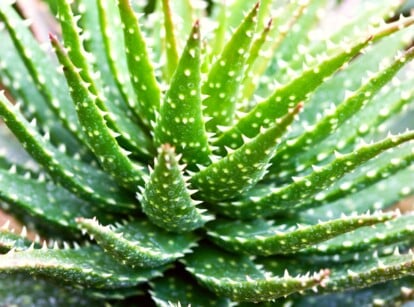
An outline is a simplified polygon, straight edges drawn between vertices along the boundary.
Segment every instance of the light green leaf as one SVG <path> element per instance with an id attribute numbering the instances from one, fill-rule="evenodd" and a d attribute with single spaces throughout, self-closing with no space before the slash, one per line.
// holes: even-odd
<path id="1" fill-rule="evenodd" d="M 128 158 L 129 153 L 118 145 L 116 138 L 116 132 L 107 127 L 105 110 L 99 107 L 102 102 L 102 98 L 89 91 L 90 87 L 82 79 L 75 66 L 61 48 L 56 38 L 51 35 L 51 40 L 58 58 L 63 67 L 75 106 L 82 129 L 86 136 L 89 146 L 99 161 L 104 170 L 117 180 L 125 187 L 132 191 L 136 191 L 137 187 L 143 183 L 144 168 Z"/>
<path id="2" fill-rule="evenodd" d="M 188 189 L 187 179 L 183 176 L 182 171 L 183 167 L 178 164 L 178 159 L 174 152 L 174 149 L 168 145 L 165 145 L 160 148 L 160 152 L 158 158 L 155 163 L 155 167 L 152 173 L 142 192 L 138 197 L 142 204 L 143 211 L 154 224 L 168 231 L 183 233 L 199 228 L 212 218 L 210 215 L 204 215 L 205 210 L 195 207 L 199 203 L 190 197 L 195 192 Z"/>
<path id="3" fill-rule="evenodd" d="M 211 151 L 209 147 L 207 135 L 205 129 L 201 106 L 201 92 L 200 88 L 201 76 L 200 67 L 201 63 L 200 58 L 200 35 L 199 22 L 196 22 L 188 40 L 187 45 L 183 53 L 168 90 L 158 115 L 154 132 L 154 138 L 157 145 L 168 144 L 176 148 L 177 153 L 182 154 L 182 159 L 191 169 L 198 164 L 204 165 L 209 164 Z"/>
<path id="4" fill-rule="evenodd" d="M 233 217 L 248 218 L 273 215 L 279 212 L 284 212 L 303 207 L 310 203 L 305 201 L 310 198 L 322 199 L 326 196 L 324 190 L 348 173 L 352 172 L 365 162 L 368 161 L 388 149 L 393 148 L 405 142 L 411 141 L 414 137 L 414 131 L 409 131 L 397 136 L 390 136 L 378 142 L 371 144 L 363 144 L 354 152 L 344 155 L 337 153 L 336 159 L 324 166 L 316 168 L 312 173 L 304 177 L 294 178 L 294 182 L 281 187 L 276 188 L 271 186 L 257 188 L 248 192 L 239 200 L 232 203 L 222 203 L 217 206 L 221 212 Z"/>
<path id="5" fill-rule="evenodd" d="M 80 197 L 92 201 L 98 205 L 110 209 L 122 211 L 127 208 L 131 209 L 137 206 L 125 192 L 119 188 L 120 187 L 103 172 L 90 165 L 69 157 L 48 143 L 46 138 L 41 137 L 38 133 L 25 119 L 20 113 L 17 106 L 13 106 L 4 95 L 4 93 L 0 92 L 0 115 L 7 125 L 34 160 L 39 163 L 52 178 L 66 188 Z"/>
<path id="6" fill-rule="evenodd" d="M 207 226 L 208 234 L 216 244 L 230 251 L 237 253 L 242 253 L 250 255 L 263 255 L 292 254 L 302 249 L 327 240 L 331 238 L 351 231 L 366 226 L 378 224 L 393 218 L 395 214 L 367 214 L 365 215 L 343 216 L 342 218 L 319 223 L 314 225 L 300 223 L 300 220 L 296 225 L 294 219 L 286 219 L 284 224 L 283 220 L 274 225 L 275 221 L 257 220 L 240 222 L 240 221 L 231 222 L 223 220 L 217 220 Z"/>
<path id="7" fill-rule="evenodd" d="M 230 149 L 228 155 L 195 174 L 191 179 L 191 184 L 200 191 L 203 199 L 214 201 L 234 198 L 253 187 L 264 175 L 269 164 L 268 163 L 274 154 L 282 136 L 287 130 L 294 119 L 295 115 L 300 111 L 301 104 L 287 114 L 285 117 L 277 121 L 269 129 L 263 129 L 262 133 L 251 140 L 247 139 L 246 143 L 242 146 L 234 151 Z"/>
<path id="8" fill-rule="evenodd" d="M 139 25 L 139 21 L 128 0 L 120 0 L 117 2 L 120 15 L 124 34 L 125 50 L 130 76 L 138 101 L 139 113 L 144 124 L 148 126 L 152 126 L 151 122 L 155 122 L 155 114 L 159 109 L 161 98 L 161 92 L 158 84 L 155 78 L 154 69 L 150 61 L 145 41 Z"/>
<path id="9" fill-rule="evenodd" d="M 110 256 L 103 253 L 101 249 L 95 246 L 90 246 L 71 249 L 50 249 L 46 248 L 38 249 L 32 249 L 18 252 L 12 251 L 6 254 L 0 256 L 0 273 L 10 274 L 10 278 L 20 273 L 28 274 L 38 277 L 47 277 L 61 283 L 67 284 L 78 287 L 97 289 L 113 289 L 131 287 L 155 277 L 160 276 L 164 268 L 152 269 L 137 269 L 131 270 L 130 267 L 122 265 L 112 259 Z"/>
<path id="10" fill-rule="evenodd" d="M 128 222 L 121 225 L 114 226 L 110 225 L 106 226 L 102 226 L 96 219 L 90 219 L 78 218 L 77 221 L 81 229 L 93 237 L 101 247 L 117 261 L 134 268 L 155 268 L 165 264 L 170 263 L 187 253 L 191 252 L 191 247 L 195 246 L 196 236 L 191 233 L 182 235 L 178 235 L 166 232 L 151 224 L 146 220 L 137 220 L 133 222 Z"/>
<path id="11" fill-rule="evenodd" d="M 255 31 L 259 4 L 256 4 L 234 33 L 228 43 L 227 43 L 218 59 L 214 62 L 202 87 L 202 93 L 207 96 L 203 101 L 204 109 L 203 114 L 210 119 L 206 124 L 207 131 L 212 132 L 220 132 L 219 126 L 228 126 L 232 124 L 237 101 L 236 100 L 236 95 L 241 82 L 243 72 L 246 67 L 246 62 Z"/>
<path id="12" fill-rule="evenodd" d="M 198 248 L 190 255 L 185 258 L 186 269 L 203 285 L 219 296 L 227 297 L 235 301 L 246 301 L 255 302 L 273 300 L 280 297 L 317 286 L 324 283 L 330 272 L 324 270 L 312 275 L 294 277 L 289 275 L 281 276 L 271 276 L 258 268 L 247 256 L 243 256 L 227 253 L 209 245 L 205 244 Z"/>

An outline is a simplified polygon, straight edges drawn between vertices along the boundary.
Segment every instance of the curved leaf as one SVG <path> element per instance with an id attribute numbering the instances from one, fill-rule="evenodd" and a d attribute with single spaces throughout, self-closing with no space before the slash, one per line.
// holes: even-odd
<path id="1" fill-rule="evenodd" d="M 315 225 L 307 225 L 299 222 L 295 226 L 293 218 L 285 224 L 272 225 L 274 221 L 257 220 L 238 222 L 230 222 L 218 220 L 208 225 L 208 234 L 217 245 L 236 253 L 242 253 L 250 255 L 263 255 L 292 254 L 302 249 L 327 240 L 338 235 L 360 228 L 365 229 L 364 226 L 374 225 L 391 219 L 396 216 L 393 214 L 366 214 L 366 215 L 343 217 L 339 219 L 322 222 Z"/>
<path id="2" fill-rule="evenodd" d="M 114 259 L 132 267 L 148 268 L 150 267 L 154 268 L 173 261 L 178 258 L 191 251 L 190 248 L 194 246 L 196 241 L 196 236 L 190 233 L 182 235 L 178 235 L 166 232 L 154 226 L 145 220 L 139 220 L 121 225 L 117 226 L 102 226 L 96 219 L 90 219 L 78 218 L 77 221 L 81 229 L 91 235 L 103 249 L 111 255 Z"/>
<path id="3" fill-rule="evenodd" d="M 288 274 L 282 277 L 274 277 L 257 268 L 256 266 L 248 257 L 227 253 L 206 244 L 202 246 L 196 249 L 193 254 L 186 257 L 184 261 L 189 272 L 196 277 L 198 281 L 219 296 L 228 297 L 235 301 L 249 301 L 254 302 L 271 300 L 320 285 L 325 282 L 330 272 L 322 269 L 318 274 L 292 277 Z"/>

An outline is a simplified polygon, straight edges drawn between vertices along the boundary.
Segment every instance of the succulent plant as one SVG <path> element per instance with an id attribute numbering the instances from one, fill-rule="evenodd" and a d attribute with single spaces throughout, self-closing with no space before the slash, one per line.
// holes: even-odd
<path id="1" fill-rule="evenodd" d="M 208 306 L 268 302 L 277 306 L 345 305 L 361 301 L 361 307 L 409 300 L 413 295 L 414 257 L 410 251 L 414 238 L 414 214 L 395 210 L 394 204 L 414 194 L 413 140 L 412 119 L 413 86 L 414 75 L 409 63 L 414 56 L 412 17 L 396 17 L 401 1 L 362 1 L 354 17 L 322 31 L 318 30 L 333 13 L 336 1 L 317 0 L 269 1 L 158 1 L 152 9 L 141 1 L 111 0 L 55 1 L 60 29 L 50 34 L 50 44 L 39 44 L 14 1 L 1 0 L 0 80 L 7 92 L 0 93 L 0 116 L 21 147 L 7 133 L 0 162 L 0 196 L 2 208 L 39 235 L 32 239 L 25 229 L 17 233 L 7 222 L 0 230 L 0 296 L 3 302 L 25 306 L 80 305 L 111 303 L 126 305 L 133 298 L 142 304 Z M 16 160 L 23 148 L 30 155 Z"/>

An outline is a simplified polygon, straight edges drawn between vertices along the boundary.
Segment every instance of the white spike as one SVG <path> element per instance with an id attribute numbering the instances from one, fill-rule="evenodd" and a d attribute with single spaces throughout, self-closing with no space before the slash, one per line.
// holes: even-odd
<path id="1" fill-rule="evenodd" d="M 6 221 L 1 228 L 3 230 L 9 230 L 10 224 L 10 220 L 6 220 Z"/>
<path id="2" fill-rule="evenodd" d="M 21 234 L 20 235 L 25 238 L 27 237 L 27 230 L 26 226 L 23 226 L 22 231 L 21 229 Z"/>
<path id="3" fill-rule="evenodd" d="M 241 135 L 241 136 L 243 140 L 244 144 L 248 143 L 254 138 L 247 137 L 246 135 L 242 134 Z"/>

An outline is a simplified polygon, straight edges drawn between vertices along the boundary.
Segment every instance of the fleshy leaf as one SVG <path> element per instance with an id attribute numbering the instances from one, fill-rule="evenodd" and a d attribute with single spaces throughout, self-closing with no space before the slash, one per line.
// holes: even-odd
<path id="1" fill-rule="evenodd" d="M 200 37 L 199 22 L 196 22 L 190 36 L 187 44 L 171 82 L 170 87 L 165 96 L 165 100 L 161 107 L 157 120 L 154 135 L 155 141 L 159 146 L 163 144 L 169 144 L 176 148 L 177 153 L 182 154 L 183 162 L 191 166 L 198 164 L 205 165 L 210 162 L 209 158 L 210 150 L 204 124 L 201 107 L 201 100 L 200 83 L 201 79 L 200 66 Z"/>
<path id="2" fill-rule="evenodd" d="M 287 223 L 274 225 L 274 221 L 257 220 L 238 222 L 240 221 L 233 222 L 218 220 L 208 225 L 208 235 L 220 246 L 233 252 L 254 255 L 263 255 L 292 254 L 302 249 L 327 240 L 331 238 L 358 228 L 380 223 L 388 220 L 394 217 L 394 214 L 367 214 L 365 215 L 343 217 L 340 219 L 332 220 L 314 225 L 303 224 L 299 222 L 295 225 L 293 220 L 287 220 Z"/>
<path id="3" fill-rule="evenodd" d="M 175 33 L 175 28 L 172 14 L 170 4 L 170 0 L 162 0 L 162 5 L 164 16 L 164 24 L 166 43 L 165 41 L 165 46 L 167 58 L 167 68 L 166 81 L 170 80 L 175 71 L 178 64 L 178 60 L 179 60 L 177 43 Z"/>
<path id="4" fill-rule="evenodd" d="M 135 93 L 129 75 L 128 67 L 126 58 L 124 56 L 124 40 L 122 28 L 120 26 L 121 22 L 119 13 L 115 1 L 111 1 L 97 0 L 97 8 L 99 12 L 99 20 L 101 33 L 107 59 L 111 73 L 115 80 L 119 92 L 137 118 L 142 121 Z"/>
<path id="5" fill-rule="evenodd" d="M 35 238 L 36 243 L 35 243 L 27 238 L 27 231 L 26 227 L 23 227 L 21 233 L 19 234 L 16 233 L 15 230 L 10 227 L 10 222 L 6 220 L 6 223 L 0 227 L 0 254 L 5 253 L 13 249 L 19 251 L 27 249 L 33 244 L 38 247 L 40 247 L 39 242 L 39 237 Z"/>
<path id="6" fill-rule="evenodd" d="M 102 289 L 112 289 L 130 287 L 146 281 L 162 274 L 163 267 L 159 267 L 158 270 L 148 269 L 137 269 L 131 270 L 130 267 L 122 265 L 113 260 L 110 256 L 103 253 L 101 249 L 95 246 L 90 246 L 71 249 L 61 249 L 57 248 L 49 249 L 45 247 L 41 249 L 32 249 L 19 252 L 11 251 L 8 253 L 0 256 L 0 273 L 15 275 L 19 273 L 29 274 L 33 276 L 41 277 L 45 276 L 56 281 L 87 288 Z"/>
<path id="7" fill-rule="evenodd" d="M 339 266 L 334 270 L 332 270 L 332 274 L 325 284 L 324 292 L 336 292 L 356 288 L 364 288 L 376 284 L 410 275 L 414 275 L 414 257 L 412 253 L 400 255 L 398 252 L 391 256 L 375 258 L 362 261 L 358 263 L 347 265 L 346 264 Z"/>
<path id="8" fill-rule="evenodd" d="M 273 155 L 279 142 L 281 137 L 286 131 L 294 119 L 295 115 L 299 112 L 301 105 L 299 105 L 286 116 L 280 120 L 276 121 L 270 128 L 266 129 L 260 134 L 252 140 L 247 140 L 243 146 L 212 164 L 195 174 L 191 179 L 192 185 L 199 190 L 204 199 L 216 201 L 215 200 L 231 199 L 239 195 L 253 187 L 264 175 L 269 161 Z"/>
<path id="9" fill-rule="evenodd" d="M 80 35 L 81 31 L 76 22 L 76 18 L 72 12 L 70 4 L 64 1 L 60 1 L 58 6 L 59 10 L 58 18 L 60 22 L 65 45 L 67 49 L 68 62 L 72 63 L 76 73 L 80 76 L 80 80 L 87 84 L 86 86 L 87 92 L 94 96 L 94 102 L 104 115 L 106 126 L 110 127 L 116 133 L 119 143 L 125 143 L 126 147 L 143 155 L 150 156 L 149 149 L 142 145 L 149 145 L 148 140 L 141 130 L 131 119 L 126 108 L 122 108 L 121 104 L 115 100 L 115 95 L 104 91 L 105 86 L 100 83 L 100 79 L 93 77 L 99 73 L 92 71 L 91 60 L 92 55 L 86 52 L 83 46 L 88 41 L 83 41 L 83 36 Z M 73 99 L 74 93 L 73 88 L 68 77 L 67 64 L 62 62 L 62 56 L 63 52 L 58 56 L 59 60 L 64 67 L 64 71 L 70 90 L 72 98 L 75 102 L 75 106 L 82 129 L 86 123 L 82 121 L 77 107 L 80 102 Z M 85 131 L 88 144 L 91 145 L 91 138 Z M 52 38 L 52 43 L 55 50 L 58 48 Z M 143 143 L 140 144 L 138 140 Z"/>
<path id="10" fill-rule="evenodd" d="M 406 19 L 381 27 L 373 34 L 362 40 L 357 40 L 345 49 L 342 46 L 335 55 L 326 57 L 319 59 L 317 65 L 303 72 L 300 76 L 289 83 L 278 88 L 267 98 L 256 105 L 247 115 L 243 117 L 231 128 L 223 133 L 213 144 L 220 147 L 229 146 L 232 148 L 237 148 L 243 144 L 243 135 L 253 137 L 259 133 L 261 127 L 266 127 L 277 118 L 283 116 L 288 110 L 307 98 L 310 92 L 312 92 L 343 65 L 355 56 L 372 41 L 378 40 L 397 31 L 400 27 L 407 27 L 413 23 L 414 19 L 406 18 Z"/>
<path id="11" fill-rule="evenodd" d="M 175 154 L 173 148 L 168 145 L 161 146 L 161 148 L 154 170 L 150 175 L 149 179 L 142 194 L 138 197 L 141 201 L 143 210 L 152 222 L 162 228 L 168 231 L 179 232 L 185 232 L 193 230 L 202 226 L 206 222 L 211 219 L 211 216 L 202 214 L 206 211 L 196 207 L 197 202 L 191 199 L 192 191 L 187 188 L 187 183 L 181 172 L 182 167 L 178 163 L 178 159 Z"/>
<path id="12" fill-rule="evenodd" d="M 273 18 L 276 24 L 271 27 L 272 21 L 268 23 L 266 27 L 263 30 L 260 37 L 254 41 L 247 61 L 248 65 L 244 75 L 242 91 L 239 97 L 242 100 L 246 100 L 250 99 L 259 84 L 260 77 L 264 74 L 272 59 L 272 56 L 265 56 L 272 54 L 279 55 L 277 49 L 287 36 L 294 34 L 295 35 L 299 34 L 291 29 L 297 24 L 298 19 L 303 15 L 305 11 L 315 14 L 315 9 L 307 10 L 307 9 L 311 1 L 291 1 L 286 10 L 282 10 L 282 12 Z M 325 0 L 318 2 L 317 7 Z M 284 16 L 289 16 L 286 21 Z M 261 8 L 263 7 L 263 3 L 261 3 Z M 318 1 L 312 1 L 315 3 Z M 303 27 L 297 27 L 301 29 Z"/>
<path id="13" fill-rule="evenodd" d="M 13 106 L 4 95 L 0 91 L 0 114 L 6 124 L 9 128 L 24 146 L 27 151 L 51 176 L 55 180 L 63 186 L 77 195 L 85 199 L 93 201 L 100 206 L 105 206 L 117 210 L 125 210 L 125 208 L 135 208 L 136 206 L 130 198 L 126 196 L 124 191 L 120 189 L 116 183 L 104 173 L 90 165 L 69 157 L 50 145 L 45 138 L 42 138 L 23 117 L 19 112 L 18 106 Z"/>
<path id="14" fill-rule="evenodd" d="M 104 221 L 106 221 L 105 215 L 100 208 L 87 203 L 78 198 L 60 186 L 46 181 L 44 176 L 39 176 L 32 179 L 29 172 L 24 175 L 17 175 L 12 167 L 12 171 L 0 170 L 0 199 L 14 205 L 12 210 L 22 212 L 38 219 L 40 223 L 48 224 L 75 229 L 77 228 L 76 224 L 74 220 L 79 215 L 86 217 L 98 216 Z"/>
<path id="15" fill-rule="evenodd" d="M 209 132 L 218 132 L 218 126 L 228 126 L 232 124 L 234 114 L 236 107 L 236 94 L 241 83 L 242 75 L 245 68 L 249 50 L 254 35 L 259 4 L 256 4 L 249 14 L 240 25 L 224 48 L 222 53 L 212 66 L 205 82 L 202 87 L 202 93 L 208 97 L 203 100 L 204 107 L 203 114 L 210 119 L 206 124 L 206 127 Z"/>
<path id="16" fill-rule="evenodd" d="M 357 230 L 337 237 L 302 251 L 305 254 L 334 254 L 354 252 L 359 252 L 383 246 L 391 245 L 395 243 L 402 242 L 411 239 L 414 233 L 414 225 L 413 227 L 414 218 L 414 214 L 408 214 L 391 221 L 371 227 Z"/>
<path id="17" fill-rule="evenodd" d="M 328 267 L 331 273 L 329 277 L 324 283 L 324 287 L 317 289 L 323 293 L 339 292 L 351 289 L 369 287 L 384 282 L 412 275 L 414 270 L 414 258 L 412 253 L 404 254 L 400 254 L 397 248 L 391 256 L 381 257 L 373 255 L 358 261 L 351 261 L 347 263 L 334 263 L 330 262 L 316 263 L 309 262 L 305 259 L 301 261 L 297 259 L 293 260 L 280 259 L 272 257 L 261 258 L 255 261 L 265 268 L 264 269 L 273 274 L 280 274 L 281 271 L 288 269 L 296 274 L 303 273 L 309 268 L 316 269 L 320 267 Z"/>
<path id="18" fill-rule="evenodd" d="M 364 50 L 364 52 L 352 60 L 349 64 L 323 83 L 316 90 L 306 103 L 304 110 L 301 115 L 301 122 L 309 123 L 306 125 L 296 125 L 293 136 L 304 132 L 309 125 L 313 125 L 320 119 L 320 115 L 333 104 L 337 105 L 341 103 L 346 95 L 347 91 L 354 91 L 362 86 L 363 82 L 368 80 L 360 76 L 366 76 L 368 72 L 377 72 L 388 65 L 398 52 L 407 47 L 408 42 L 406 38 L 411 31 L 410 25 L 413 21 L 413 18 L 408 17 L 392 23 L 387 26 L 395 32 L 395 27 L 401 26 L 401 30 L 383 38 L 379 41 L 372 44 Z"/>
<path id="19" fill-rule="evenodd" d="M 280 150 L 276 154 L 273 160 L 275 167 L 279 167 L 283 160 L 287 160 L 301 152 L 305 152 L 315 144 L 324 139 L 335 131 L 339 126 L 343 124 L 351 117 L 365 106 L 369 102 L 369 98 L 374 95 L 397 74 L 400 69 L 414 57 L 414 47 L 396 59 L 392 64 L 372 78 L 357 91 L 336 108 L 331 114 L 328 114 L 315 125 L 310 131 L 303 134 L 297 138 L 289 140 L 284 144 L 280 146 Z M 289 166 L 283 166 L 284 168 L 289 169 Z"/>
<path id="20" fill-rule="evenodd" d="M 190 248 L 195 245 L 196 237 L 191 233 L 179 235 L 166 232 L 151 224 L 145 220 L 140 220 L 116 226 L 102 226 L 96 219 L 88 219 L 78 218 L 79 227 L 92 236 L 102 248 L 116 260 L 124 264 L 132 267 L 153 268 L 172 262 L 176 259 L 191 251 Z"/>
<path id="21" fill-rule="evenodd" d="M 401 171 L 407 169 L 414 164 L 414 148 L 410 148 L 406 146 L 403 148 L 395 150 L 379 161 L 377 160 L 374 166 L 364 169 L 356 174 L 350 174 L 334 184 L 329 190 L 327 190 L 324 197 L 320 199 L 312 199 L 312 206 L 325 204 L 334 202 L 356 192 L 361 191 L 386 179 L 397 174 Z"/>
<path id="22" fill-rule="evenodd" d="M 51 110 L 30 76 L 29 72 L 20 58 L 17 51 L 8 35 L 0 30 L 0 39 L 2 43 L 2 47 L 0 50 L 0 57 L 2 60 L 0 63 L 0 81 L 9 91 L 14 100 L 22 105 L 22 110 L 27 118 L 35 118 L 38 125 L 38 130 L 45 129 L 49 130 L 50 136 L 50 141 L 56 146 L 65 146 L 68 153 L 71 155 L 79 154 L 86 161 L 90 160 L 90 152 L 85 153 L 86 147 L 82 146 L 78 139 L 69 132 L 59 120 L 58 116 Z"/>
<path id="23" fill-rule="evenodd" d="M 292 296 L 280 301 L 280 305 L 287 304 L 297 307 L 308 307 L 312 306 L 325 307 L 339 306 L 344 307 L 354 307 L 356 302 L 361 306 L 403 306 L 404 303 L 412 301 L 414 298 L 414 290 L 412 286 L 414 279 L 413 277 L 409 277 L 401 279 L 390 281 L 359 290 L 352 289 L 347 291 L 328 294 L 314 295 L 298 296 L 294 297 Z"/>
<path id="24" fill-rule="evenodd" d="M 79 140 L 84 140 L 81 130 L 77 121 L 75 110 L 69 99 L 68 90 L 63 81 L 62 75 L 56 71 L 55 66 L 51 65 L 47 60 L 48 56 L 39 46 L 38 42 L 36 42 L 27 25 L 21 20 L 8 1 L 1 1 L 0 8 L 0 18 L 5 24 L 16 48 L 40 93 L 44 98 L 50 109 L 55 113 L 62 123 L 64 127 L 71 131 L 73 136 Z"/>
<path id="25" fill-rule="evenodd" d="M 63 306 L 70 306 L 89 307 L 94 305 L 97 306 L 104 304 L 103 300 L 85 297 L 85 292 L 84 291 L 67 288 L 56 285 L 46 279 L 38 278 L 30 278 L 22 274 L 17 274 L 13 276 L 5 274 L 0 274 L 0 292 L 1 302 L 3 306 L 33 306 L 40 307 Z"/>
<path id="26" fill-rule="evenodd" d="M 78 7 L 81 18 L 79 22 L 82 28 L 81 35 L 85 49 L 87 58 L 92 76 L 100 76 L 100 78 L 94 77 L 92 81 L 98 89 L 101 99 L 105 96 L 106 100 L 99 102 L 99 107 L 106 110 L 108 112 L 106 117 L 107 125 L 118 133 L 117 141 L 124 147 L 135 155 L 146 160 L 152 156 L 153 149 L 151 140 L 147 134 L 139 124 L 139 118 L 130 110 L 130 100 L 136 100 L 131 85 L 132 95 L 129 97 L 122 94 L 123 87 L 118 87 L 115 79 L 110 67 L 109 62 L 111 57 L 108 53 L 112 52 L 114 48 L 107 50 L 115 43 L 108 42 L 109 38 L 108 35 L 119 44 L 118 39 L 123 37 L 122 29 L 115 29 L 107 25 L 101 28 L 108 19 L 100 13 L 105 14 L 101 7 L 100 9 L 96 0 L 82 0 L 78 2 Z M 106 1 L 106 6 L 112 7 L 111 18 L 118 19 L 110 22 L 120 22 L 118 11 L 116 7 L 115 1 Z M 123 49 L 121 57 L 116 63 L 123 63 L 126 68 L 126 60 L 123 56 Z M 88 54 L 94 55 L 88 58 Z M 117 32 L 120 36 L 115 36 Z M 123 73 L 128 73 L 126 69 Z M 125 84 L 125 89 L 129 85 Z"/>
<path id="27" fill-rule="evenodd" d="M 405 80 L 401 86 L 396 86 L 389 84 L 388 87 L 393 86 L 394 90 L 382 95 L 378 95 L 362 110 L 356 114 L 336 131 L 329 136 L 319 144 L 314 144 L 312 151 L 301 152 L 291 158 L 295 160 L 296 169 L 288 168 L 291 162 L 286 160 L 283 166 L 273 168 L 275 172 L 270 171 L 266 179 L 276 179 L 280 182 L 289 181 L 297 172 L 306 171 L 313 165 L 321 164 L 331 157 L 331 153 L 335 150 L 342 150 L 351 151 L 353 147 L 358 146 L 358 139 L 365 137 L 370 138 L 370 135 L 381 135 L 387 120 L 394 117 L 404 109 L 414 98 L 414 91 L 411 90 L 413 78 Z M 360 190 L 378 181 L 395 173 L 410 164 L 413 156 L 404 152 L 396 151 L 394 156 L 401 162 L 385 166 L 383 171 L 378 170 L 377 174 L 368 176 L 361 176 L 358 178 L 353 178 L 348 191 L 352 191 Z M 343 196 L 347 191 L 338 190 L 329 198 L 334 201 L 335 197 Z M 279 173 L 279 169 L 283 169 L 283 173 Z M 318 152 L 317 156 L 313 152 Z"/>
<path id="28" fill-rule="evenodd" d="M 293 0 L 289 3 L 298 6 L 297 11 L 289 12 L 287 16 L 292 17 L 294 23 L 291 30 L 287 33 L 285 37 L 274 52 L 275 56 L 273 57 L 270 65 L 268 71 L 272 78 L 283 84 L 295 78 L 304 70 L 306 70 L 306 65 L 302 65 L 307 62 L 302 60 L 299 69 L 292 64 L 300 55 L 302 53 L 306 54 L 305 48 L 316 38 L 310 33 L 315 29 L 323 22 L 323 14 L 326 14 L 328 10 L 329 1 L 325 0 L 317 0 L 307 1 Z M 299 11 L 300 15 L 295 22 L 294 18 L 294 14 Z M 281 31 L 283 36 L 284 25 L 282 25 Z M 327 54 L 320 53 L 321 58 Z M 261 86 L 265 87 L 266 83 L 262 82 Z M 354 42 L 358 41 L 358 38 L 354 40 Z M 325 33 L 329 29 L 325 29 Z M 287 24 L 289 27 L 289 22 Z"/>
<path id="29" fill-rule="evenodd" d="M 288 274 L 282 277 L 273 277 L 261 270 L 246 256 L 230 254 L 205 244 L 198 248 L 190 255 L 185 258 L 186 269 L 202 284 L 219 296 L 227 297 L 235 301 L 249 301 L 254 302 L 272 300 L 296 292 L 315 287 L 325 282 L 330 271 L 322 270 L 318 273 L 308 276 L 299 276 L 293 277 Z"/>
<path id="30" fill-rule="evenodd" d="M 414 131 L 410 131 L 396 136 L 390 136 L 378 142 L 371 144 L 363 144 L 354 152 L 344 155 L 337 153 L 335 160 L 324 166 L 316 169 L 310 174 L 304 177 L 298 178 L 294 178 L 294 182 L 279 188 L 269 187 L 253 189 L 245 194 L 241 199 L 232 203 L 223 203 L 219 204 L 220 211 L 230 216 L 237 216 L 243 218 L 248 218 L 273 215 L 279 212 L 288 211 L 298 208 L 306 204 L 305 200 L 309 198 L 323 199 L 325 194 L 323 190 L 331 185 L 346 174 L 351 172 L 356 169 L 362 164 L 380 154 L 386 150 L 397 146 L 405 142 L 408 142 L 414 139 Z"/>
<path id="31" fill-rule="evenodd" d="M 276 90 L 270 97 L 259 103 L 245 116 L 240 119 L 233 127 L 223 133 L 214 144 L 221 147 L 226 146 L 233 148 L 238 148 L 243 142 L 243 135 L 253 137 L 259 133 L 261 127 L 268 127 L 270 123 L 286 114 L 287 110 L 299 104 L 311 92 L 322 83 L 324 79 L 332 74 L 342 65 L 358 53 L 362 48 L 366 46 L 371 38 L 363 42 L 355 45 L 351 48 L 323 61 L 316 67 L 305 72 L 299 77 L 288 84 Z"/>
<path id="32" fill-rule="evenodd" d="M 232 306 L 229 300 L 225 298 L 215 296 L 215 295 L 197 284 L 196 281 L 184 275 L 185 272 L 176 272 L 176 274 L 169 274 L 159 279 L 155 279 L 150 283 L 152 290 L 150 290 L 152 298 L 158 307 L 171 307 L 172 304 L 177 305 L 181 304 L 181 306 L 215 306 L 219 307 Z"/>
<path id="33" fill-rule="evenodd" d="M 129 0 L 118 0 L 118 6 L 122 22 L 122 26 L 124 33 L 125 49 L 129 71 L 132 82 L 138 101 L 139 113 L 142 115 L 141 120 L 149 127 L 151 122 L 155 122 L 155 113 L 159 109 L 161 98 L 161 91 L 155 78 L 154 69 L 150 61 L 145 41 L 141 32 L 138 19 L 129 2 Z"/>
<path id="34" fill-rule="evenodd" d="M 59 60 L 63 67 L 75 106 L 82 129 L 85 133 L 90 148 L 94 153 L 104 170 L 120 182 L 120 184 L 129 189 L 135 191 L 139 185 L 143 184 L 143 179 L 144 173 L 143 168 L 129 159 L 126 151 L 119 146 L 115 138 L 116 133 L 107 126 L 104 114 L 106 111 L 99 108 L 101 98 L 89 92 L 87 84 L 82 80 L 71 60 L 65 55 L 56 38 L 51 35 L 51 40 Z"/>

